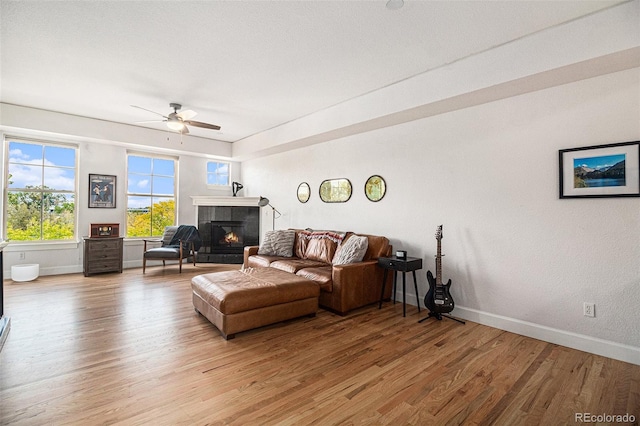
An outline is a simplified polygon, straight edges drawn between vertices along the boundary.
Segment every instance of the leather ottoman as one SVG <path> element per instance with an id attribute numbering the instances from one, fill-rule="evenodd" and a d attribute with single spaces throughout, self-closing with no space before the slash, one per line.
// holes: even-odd
<path id="1" fill-rule="evenodd" d="M 236 333 L 306 315 L 314 317 L 318 309 L 319 285 L 314 281 L 272 268 L 249 268 L 241 270 L 212 273 L 195 276 L 191 281 L 193 304 L 196 310 L 218 328 L 225 340 L 232 339 Z"/>

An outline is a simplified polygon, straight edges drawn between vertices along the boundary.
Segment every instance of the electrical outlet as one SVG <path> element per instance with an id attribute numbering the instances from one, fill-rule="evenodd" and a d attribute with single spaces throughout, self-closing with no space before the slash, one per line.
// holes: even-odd
<path id="1" fill-rule="evenodd" d="M 19 259 L 21 260 L 25 260 L 26 256 L 25 257 L 25 252 L 20 252 L 19 255 Z"/>
<path id="2" fill-rule="evenodd" d="M 583 312 L 584 316 L 591 317 L 595 317 L 595 305 L 594 303 L 590 303 L 584 302 L 583 307 Z"/>

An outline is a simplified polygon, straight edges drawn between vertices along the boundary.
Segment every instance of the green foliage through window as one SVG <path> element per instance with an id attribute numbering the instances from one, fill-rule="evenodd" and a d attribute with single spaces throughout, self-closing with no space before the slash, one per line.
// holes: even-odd
<path id="1" fill-rule="evenodd" d="M 161 236 L 166 226 L 174 225 L 176 208 L 175 199 L 175 159 L 157 158 L 134 155 L 128 155 L 127 205 L 127 237 L 138 237 Z"/>
<path id="2" fill-rule="evenodd" d="M 45 143 L 21 141 L 12 139 L 8 141 L 7 171 L 5 210 L 7 239 L 18 241 L 69 240 L 75 238 L 76 164 L 76 149 Z"/>

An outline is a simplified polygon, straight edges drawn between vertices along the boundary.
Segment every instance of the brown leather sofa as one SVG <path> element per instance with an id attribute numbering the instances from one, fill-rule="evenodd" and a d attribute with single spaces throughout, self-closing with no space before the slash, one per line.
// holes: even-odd
<path id="1" fill-rule="evenodd" d="M 386 237 L 351 233 L 339 233 L 345 237 L 337 242 L 330 239 L 310 240 L 308 235 L 314 231 L 295 229 L 293 256 L 289 257 L 258 254 L 259 246 L 249 246 L 244 248 L 244 268 L 276 268 L 317 282 L 320 287 L 319 305 L 324 308 L 343 315 L 354 309 L 378 302 L 381 295 L 384 271 L 377 263 L 378 257 L 387 257 L 391 255 L 392 247 Z M 368 242 L 366 252 L 362 260 L 354 263 L 336 265 L 332 264 L 333 257 L 342 244 L 346 243 L 354 235 L 365 236 Z M 392 290 L 392 274 L 388 274 L 387 282 L 383 299 L 389 300 Z"/>

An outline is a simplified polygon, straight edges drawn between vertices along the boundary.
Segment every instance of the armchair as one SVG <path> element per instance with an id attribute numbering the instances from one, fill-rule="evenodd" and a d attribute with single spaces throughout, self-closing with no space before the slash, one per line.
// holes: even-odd
<path id="1" fill-rule="evenodd" d="M 183 259 L 187 259 L 192 255 L 194 267 L 196 264 L 196 252 L 201 247 L 202 241 L 196 227 L 191 225 L 182 225 L 178 226 L 166 226 L 162 239 L 144 239 L 143 270 L 145 274 L 147 260 L 162 260 L 164 267 L 166 260 L 176 260 L 179 264 L 179 272 L 181 273 Z M 160 242 L 162 246 L 150 248 L 146 247 L 148 242 Z"/>

